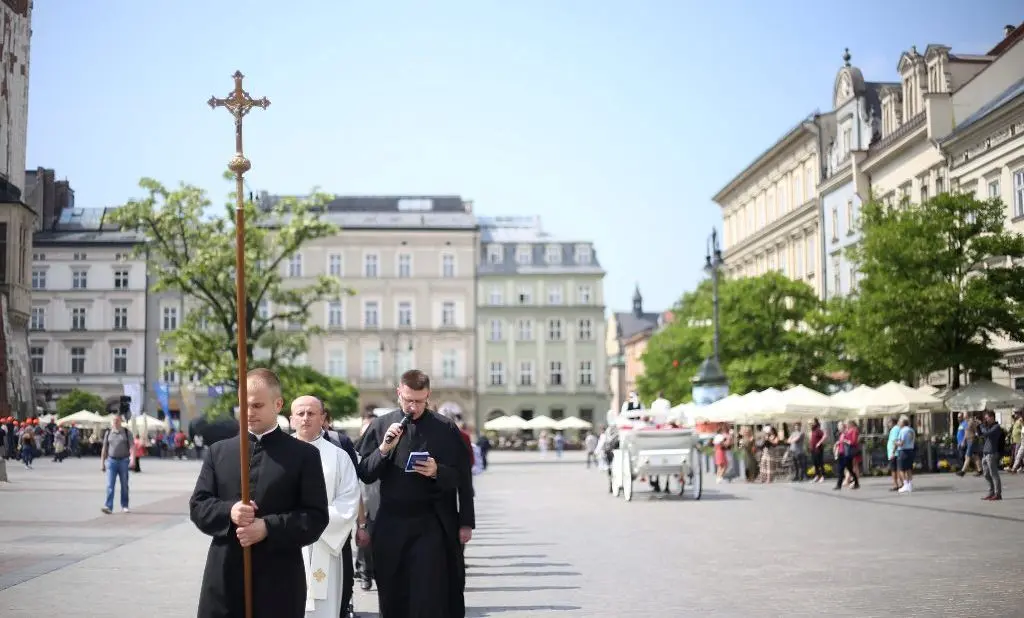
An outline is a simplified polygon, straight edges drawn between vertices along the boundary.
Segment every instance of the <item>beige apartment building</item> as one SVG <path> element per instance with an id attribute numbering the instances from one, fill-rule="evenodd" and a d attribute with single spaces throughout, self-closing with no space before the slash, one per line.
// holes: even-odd
<path id="1" fill-rule="evenodd" d="M 817 188 L 821 176 L 819 159 L 821 131 L 816 116 L 800 122 L 717 193 L 712 200 L 722 208 L 724 273 L 731 277 L 757 276 L 769 271 L 778 271 L 794 279 L 805 281 L 822 295 L 824 290 L 821 268 L 821 241 Z"/>
<path id="2" fill-rule="evenodd" d="M 432 377 L 432 405 L 445 406 L 469 413 L 475 409 L 475 328 L 477 225 L 470 202 L 454 196 L 426 197 L 339 197 L 329 204 L 324 218 L 340 227 L 339 235 L 309 243 L 282 267 L 285 279 L 304 279 L 321 275 L 333 276 L 356 293 L 312 306 L 312 321 L 325 329 L 325 334 L 311 338 L 304 363 L 328 375 L 346 379 L 359 388 L 361 409 L 396 406 L 395 391 L 399 375 L 414 367 L 425 371 Z M 266 195 L 261 201 L 267 203 L 275 198 Z"/>
<path id="3" fill-rule="evenodd" d="M 598 424 L 604 420 L 608 405 L 606 358 L 602 348 L 605 340 L 603 285 L 604 274 L 591 241 L 561 241 L 544 232 L 537 217 L 480 218 L 477 327 L 479 381 L 477 427 L 487 420 L 507 414 L 527 419 L 543 415 L 556 419 L 573 416 Z"/>

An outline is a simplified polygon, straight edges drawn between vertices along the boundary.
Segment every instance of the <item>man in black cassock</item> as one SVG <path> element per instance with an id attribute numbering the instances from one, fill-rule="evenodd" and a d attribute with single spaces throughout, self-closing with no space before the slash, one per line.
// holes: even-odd
<path id="1" fill-rule="evenodd" d="M 252 547 L 253 618 L 302 618 L 305 610 L 307 582 L 301 548 L 319 540 L 329 521 L 326 487 L 319 452 L 316 447 L 292 437 L 278 429 L 277 417 L 284 404 L 278 377 L 270 370 L 256 369 L 247 375 L 250 449 L 250 506 L 240 502 L 239 443 L 237 439 L 219 441 L 208 449 L 190 503 L 190 517 L 200 531 L 212 537 L 204 573 L 197 618 L 244 618 L 243 547 Z"/>
<path id="2" fill-rule="evenodd" d="M 470 541 L 475 523 L 470 455 L 455 424 L 450 420 L 426 408 L 430 392 L 430 378 L 420 370 L 410 370 L 401 376 L 397 394 L 401 408 L 372 420 L 359 442 L 360 462 L 358 468 L 360 478 L 365 484 L 380 480 L 380 502 L 371 541 L 381 618 L 461 618 L 465 617 L 464 574 L 460 547 Z M 412 452 L 428 452 L 430 457 L 416 465 L 414 471 L 404 471 Z M 410 422 L 403 428 L 401 422 L 407 415 Z"/>

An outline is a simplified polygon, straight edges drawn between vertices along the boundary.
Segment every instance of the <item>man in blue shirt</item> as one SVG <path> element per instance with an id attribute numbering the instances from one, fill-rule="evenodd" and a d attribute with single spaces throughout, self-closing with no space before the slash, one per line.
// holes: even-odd
<path id="1" fill-rule="evenodd" d="M 901 485 L 898 468 L 897 453 L 897 441 L 899 437 L 900 428 L 895 418 L 891 418 L 886 420 L 888 427 L 887 456 L 888 464 L 893 483 L 890 491 L 898 491 Z"/>
<path id="2" fill-rule="evenodd" d="M 966 450 L 965 438 L 968 427 L 968 422 L 964 413 L 962 412 L 958 413 L 959 424 L 956 435 L 956 444 L 960 458 L 961 466 L 964 466 Z"/>
<path id="3" fill-rule="evenodd" d="M 902 415 L 899 420 L 899 431 L 896 443 L 897 451 L 897 468 L 903 484 L 897 492 L 904 493 L 912 492 L 913 465 L 915 458 L 915 443 L 916 435 L 907 415 Z"/>

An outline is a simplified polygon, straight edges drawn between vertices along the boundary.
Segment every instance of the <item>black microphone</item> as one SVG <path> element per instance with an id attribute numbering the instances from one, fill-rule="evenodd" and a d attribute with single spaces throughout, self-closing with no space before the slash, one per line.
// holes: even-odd
<path id="1" fill-rule="evenodd" d="M 412 413 L 405 413 L 402 419 L 399 424 L 403 432 L 411 421 Z M 390 444 L 394 440 L 395 436 L 393 435 L 387 435 L 385 438 L 385 443 Z"/>

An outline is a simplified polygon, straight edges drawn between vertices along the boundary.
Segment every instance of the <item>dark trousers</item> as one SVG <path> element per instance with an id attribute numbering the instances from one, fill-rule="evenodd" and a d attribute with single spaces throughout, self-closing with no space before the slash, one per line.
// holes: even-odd
<path id="1" fill-rule="evenodd" d="M 815 476 L 818 477 L 824 478 L 825 474 L 824 469 L 824 451 L 820 449 L 812 450 L 811 458 Z"/>
<path id="2" fill-rule="evenodd" d="M 859 487 L 859 479 L 854 465 L 855 457 L 844 455 L 840 455 L 838 462 L 838 468 L 836 472 L 837 476 L 837 481 L 836 488 L 841 489 L 844 482 L 844 471 L 847 470 L 849 471 L 853 480 L 854 487 Z"/>
<path id="3" fill-rule="evenodd" d="M 372 581 L 374 577 L 373 553 L 370 547 L 357 547 L 356 560 L 356 569 L 363 580 Z M 373 525 L 373 521 L 367 518 L 367 531 L 372 533 Z"/>
<path id="4" fill-rule="evenodd" d="M 793 480 L 798 481 L 802 481 L 807 479 L 807 457 L 805 453 L 802 452 L 797 454 L 793 454 L 794 466 L 794 473 Z"/>
<path id="5" fill-rule="evenodd" d="M 343 545 L 341 554 L 341 558 L 343 573 L 341 599 L 341 610 L 339 618 L 346 618 L 348 607 L 352 601 L 354 584 L 354 565 L 351 541 L 352 537 L 351 532 Z"/>

